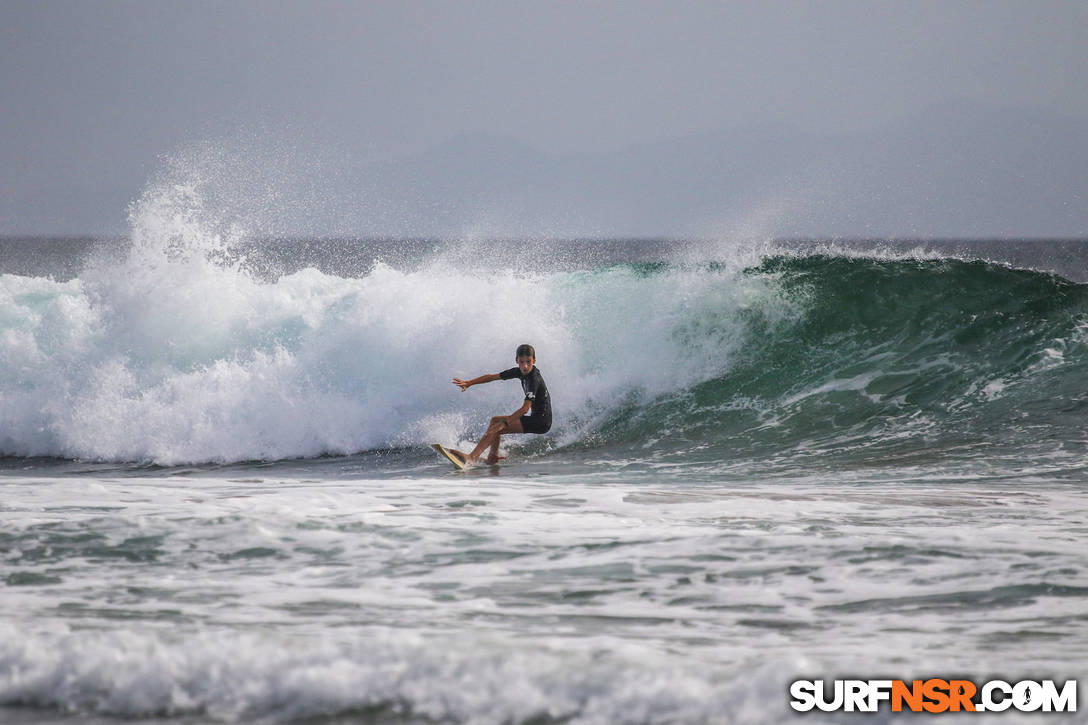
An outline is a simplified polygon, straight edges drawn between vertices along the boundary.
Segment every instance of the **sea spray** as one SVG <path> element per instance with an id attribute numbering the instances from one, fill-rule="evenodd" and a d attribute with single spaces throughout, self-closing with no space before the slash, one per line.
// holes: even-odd
<path id="1" fill-rule="evenodd" d="M 621 404 L 677 392 L 727 371 L 746 340 L 752 315 L 781 316 L 788 307 L 776 294 L 773 280 L 702 266 L 665 267 L 618 265 L 581 273 L 456 266 L 441 256 L 410 271 L 378 262 L 361 278 L 343 278 L 308 268 L 269 280 L 250 275 L 236 251 L 242 233 L 205 209 L 201 183 L 167 183 L 149 189 L 132 209 L 132 251 L 119 263 L 93 265 L 79 279 L 65 283 L 5 275 L 2 301 L 3 453 L 174 464 L 302 457 L 426 443 L 438 437 L 455 444 L 476 435 L 488 416 L 516 406 L 516 395 L 498 385 L 461 395 L 449 379 L 507 367 L 519 342 L 532 340 L 554 393 L 558 441 L 579 441 Z M 464 422 L 453 432 L 450 420 Z"/>

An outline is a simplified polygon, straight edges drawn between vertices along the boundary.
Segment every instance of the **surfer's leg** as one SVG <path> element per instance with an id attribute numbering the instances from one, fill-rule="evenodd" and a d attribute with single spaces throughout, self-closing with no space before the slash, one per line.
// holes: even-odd
<path id="1" fill-rule="evenodd" d="M 467 457 L 470 462 L 476 462 L 479 458 L 483 451 L 491 446 L 493 440 L 500 437 L 507 420 L 503 417 L 493 417 L 490 422 L 489 427 L 477 445 Z"/>
<path id="2" fill-rule="evenodd" d="M 501 435 L 509 433 L 519 433 L 523 432 L 520 420 L 505 416 L 493 417 L 490 426 L 476 447 L 467 457 L 470 462 L 477 462 L 485 450 L 494 446 L 497 452 L 498 441 Z"/>
<path id="3" fill-rule="evenodd" d="M 487 458 L 485 463 L 492 464 L 497 463 L 500 459 L 498 452 L 502 435 L 507 432 L 514 432 L 507 430 L 509 422 L 508 417 L 494 417 L 491 422 L 489 429 L 498 428 L 493 431 L 493 440 L 490 446 Z"/>
<path id="4" fill-rule="evenodd" d="M 502 459 L 498 454 L 502 432 L 500 432 L 494 436 L 494 440 L 490 448 L 485 462 L 493 465 Z"/>

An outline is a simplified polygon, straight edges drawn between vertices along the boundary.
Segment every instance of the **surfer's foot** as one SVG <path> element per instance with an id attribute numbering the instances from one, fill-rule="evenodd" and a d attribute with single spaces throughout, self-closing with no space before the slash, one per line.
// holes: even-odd
<path id="1" fill-rule="evenodd" d="M 485 460 L 488 465 L 495 465 L 500 461 L 505 459 L 505 456 L 491 455 Z"/>
<path id="2" fill-rule="evenodd" d="M 452 455 L 463 463 L 465 464 L 474 462 L 469 455 L 457 450 L 453 449 L 448 449 L 451 455 Z"/>

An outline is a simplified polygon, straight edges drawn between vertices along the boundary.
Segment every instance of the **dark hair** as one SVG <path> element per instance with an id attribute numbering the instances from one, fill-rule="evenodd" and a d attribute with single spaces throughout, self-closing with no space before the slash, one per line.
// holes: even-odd
<path id="1" fill-rule="evenodd" d="M 517 347 L 515 357 L 517 358 L 527 356 L 535 359 L 535 349 L 530 344 L 522 344 Z"/>

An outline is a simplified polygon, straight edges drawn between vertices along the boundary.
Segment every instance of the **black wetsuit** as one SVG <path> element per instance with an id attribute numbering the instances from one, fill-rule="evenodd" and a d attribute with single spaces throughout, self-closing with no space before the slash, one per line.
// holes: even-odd
<path id="1" fill-rule="evenodd" d="M 547 432 L 552 424 L 552 415 L 549 392 L 546 385 L 538 369 L 534 366 L 530 372 L 523 376 L 517 366 L 499 373 L 500 379 L 507 380 L 516 378 L 520 379 L 525 395 L 525 400 L 531 401 L 530 414 L 520 417 L 523 430 L 527 433 L 541 434 Z"/>

